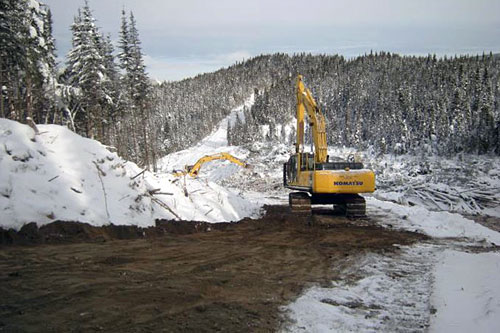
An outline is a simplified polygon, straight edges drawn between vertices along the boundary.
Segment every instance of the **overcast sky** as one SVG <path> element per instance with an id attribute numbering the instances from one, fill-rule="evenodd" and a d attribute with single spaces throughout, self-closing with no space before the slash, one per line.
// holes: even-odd
<path id="1" fill-rule="evenodd" d="M 290 54 L 301 52 L 340 54 L 351 57 L 374 51 L 386 51 L 408 54 L 424 55 L 430 53 L 439 55 L 472 54 L 487 52 L 500 52 L 500 0 L 263 0 L 88 0 L 101 32 L 117 41 L 122 9 L 133 12 L 136 19 L 148 72 L 151 78 L 162 80 L 177 80 L 204 72 L 213 71 L 250 57 L 265 53 L 285 52 Z M 59 57 L 63 60 L 71 45 L 71 32 L 69 28 L 79 7 L 83 6 L 85 0 L 40 0 L 50 7 L 53 16 L 55 37 Z"/>

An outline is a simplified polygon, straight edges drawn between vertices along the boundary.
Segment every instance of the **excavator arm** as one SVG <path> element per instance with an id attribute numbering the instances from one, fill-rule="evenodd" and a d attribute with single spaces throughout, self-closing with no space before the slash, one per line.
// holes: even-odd
<path id="1" fill-rule="evenodd" d="M 307 113 L 312 130 L 313 142 L 314 142 L 315 154 L 314 153 L 316 163 L 322 163 L 327 162 L 327 151 L 326 128 L 325 118 L 320 109 L 317 105 L 309 89 L 306 88 L 302 80 L 302 75 L 298 75 L 296 84 L 297 116 L 297 134 L 296 153 L 298 154 L 303 152 L 304 146 L 304 123 L 305 113 Z"/>
<path id="2" fill-rule="evenodd" d="M 199 159 L 194 165 L 185 167 L 185 171 L 175 172 L 174 173 L 175 176 L 182 176 L 187 174 L 195 178 L 198 174 L 200 169 L 203 164 L 215 160 L 227 160 L 231 162 L 246 168 L 249 166 L 246 163 L 227 153 L 221 152 L 223 153 L 218 153 L 210 155 L 206 155 Z"/>

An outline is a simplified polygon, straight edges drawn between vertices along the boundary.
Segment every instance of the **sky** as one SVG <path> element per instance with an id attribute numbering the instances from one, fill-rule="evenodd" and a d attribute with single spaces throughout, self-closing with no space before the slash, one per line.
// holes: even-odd
<path id="1" fill-rule="evenodd" d="M 411 55 L 441 55 L 496 53 L 500 51 L 500 0 L 266 0 L 87 0 L 101 33 L 111 36 L 115 42 L 118 38 L 122 9 L 133 13 L 136 20 L 148 73 L 152 79 L 173 81 L 212 71 L 258 55 L 279 52 L 290 53 L 309 52 L 315 54 L 340 54 L 350 58 L 374 51 L 385 51 Z M 50 7 L 53 16 L 55 40 L 61 64 L 71 46 L 71 35 L 70 26 L 78 9 L 84 5 L 84 0 L 40 0 Z"/>

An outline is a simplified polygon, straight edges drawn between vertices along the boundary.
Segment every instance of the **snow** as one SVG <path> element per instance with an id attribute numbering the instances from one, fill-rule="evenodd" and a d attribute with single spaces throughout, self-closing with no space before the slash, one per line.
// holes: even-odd
<path id="1" fill-rule="evenodd" d="M 189 176 L 177 178 L 169 174 L 158 175 L 154 176 L 150 174 L 147 178 L 148 182 L 155 188 L 161 189 L 161 192 L 170 192 L 174 195 L 161 195 L 157 196 L 173 210 L 181 219 L 186 220 L 213 222 L 230 222 L 238 221 L 246 217 L 259 217 L 261 206 L 255 203 L 249 202 L 239 195 L 212 182 L 200 179 L 194 179 Z M 188 197 L 185 196 L 184 188 L 188 194 Z"/>
<path id="2" fill-rule="evenodd" d="M 465 332 L 497 332 L 500 322 L 500 252 L 466 253 L 470 246 L 479 251 L 494 251 L 500 243 L 500 234 L 454 213 L 430 211 L 424 207 L 405 206 L 368 197 L 367 202 L 368 215 L 377 218 L 377 222 L 385 227 L 420 232 L 435 237 L 436 241 L 422 243 L 409 247 L 394 245 L 401 250 L 396 254 L 380 254 L 368 253 L 359 258 L 352 259 L 346 272 L 328 288 L 315 286 L 308 289 L 296 300 L 284 308 L 290 321 L 285 331 L 297 332 L 398 331 Z M 447 242 L 438 242 L 439 237 Z"/>
<path id="3" fill-rule="evenodd" d="M 27 1 L 28 8 L 33 8 L 31 9 L 39 10 L 40 6 L 40 3 L 38 1 L 32 0 L 28 0 L 30 1 Z"/>
<path id="4" fill-rule="evenodd" d="M 396 219 L 382 219 L 380 223 L 384 225 L 407 230 L 421 232 L 433 237 L 444 238 L 466 238 L 471 241 L 480 242 L 488 242 L 496 245 L 500 245 L 500 233 L 492 230 L 462 216 L 456 213 L 452 213 L 444 211 L 439 212 L 431 211 L 424 207 L 420 206 L 405 206 L 391 202 L 386 201 L 382 201 L 372 197 L 367 197 L 368 210 L 373 207 L 381 209 L 385 212 L 400 217 Z"/>
<path id="5" fill-rule="evenodd" d="M 30 26 L 29 29 L 30 37 L 33 38 L 37 37 L 38 34 L 36 29 L 32 26 Z"/>
<path id="6" fill-rule="evenodd" d="M 84 138 L 63 127 L 55 125 L 38 125 L 40 134 L 36 136 L 33 129 L 25 125 L 5 119 L 0 119 L 0 217 L 0 228 L 19 230 L 24 224 L 35 222 L 40 226 L 57 220 L 85 222 L 95 226 L 100 226 L 109 224 L 122 225 L 153 226 L 157 218 L 195 220 L 212 222 L 237 221 L 245 217 L 255 217 L 260 215 L 260 205 L 246 200 L 239 194 L 203 179 L 178 178 L 168 173 L 157 175 L 147 172 L 134 179 L 142 170 L 133 163 L 122 159 L 115 153 L 109 152 L 105 146 L 96 141 Z M 148 193 L 157 188 L 162 194 L 153 196 Z"/>
<path id="7" fill-rule="evenodd" d="M 482 210 L 483 214 L 495 217 L 500 218 L 500 209 L 497 208 L 499 207 L 494 207 L 496 208 L 486 208 Z"/>
<path id="8" fill-rule="evenodd" d="M 184 150 L 167 155 L 159 161 L 159 170 L 165 173 L 170 173 L 175 170 L 184 170 L 185 165 L 193 165 L 199 159 L 204 156 L 224 152 L 228 153 L 243 161 L 250 155 L 248 150 L 238 146 L 228 146 L 227 135 L 227 128 L 235 123 L 237 117 L 242 118 L 244 108 L 253 105 L 255 98 L 253 93 L 244 104 L 234 109 L 230 113 L 209 136 L 200 141 L 197 145 Z M 218 181 L 229 177 L 237 172 L 242 171 L 240 167 L 228 161 L 217 160 L 204 163 L 197 178 L 206 180 Z"/>
<path id="9" fill-rule="evenodd" d="M 89 222 L 94 225 L 101 225 L 110 223 L 123 224 L 135 224 L 141 226 L 151 225 L 152 215 L 150 199 L 139 196 L 147 191 L 144 184 L 130 182 L 130 174 L 134 168 L 125 168 L 125 162 L 98 142 L 80 137 L 62 126 L 50 125 L 39 126 L 40 135 L 36 135 L 30 127 L 5 119 L 0 119 L 0 154 L 0 165 L 2 172 L 0 179 L 0 197 L 1 227 L 19 229 L 26 223 L 35 222 L 41 225 L 57 220 Z M 103 187 L 109 189 L 104 194 Z"/>
<path id="10" fill-rule="evenodd" d="M 226 131 L 228 124 L 231 128 L 235 126 L 237 118 L 243 123 L 245 123 L 245 117 L 244 110 L 250 108 L 255 102 L 255 95 L 253 92 L 250 97 L 240 106 L 234 109 L 230 114 L 226 121 L 222 122 L 226 124 Z M 226 137 L 226 141 L 227 143 L 227 139 Z"/>
<path id="11" fill-rule="evenodd" d="M 429 326 L 429 297 L 432 279 L 431 270 L 435 247 L 428 245 L 419 245 L 412 247 L 401 247 L 399 254 L 378 254 L 370 253 L 354 258 L 347 259 L 349 268 L 338 280 L 333 282 L 331 287 L 323 288 L 315 286 L 309 289 L 294 302 L 283 308 L 292 321 L 284 328 L 288 332 L 377 332 L 400 331 L 417 331 Z"/>
<path id="12" fill-rule="evenodd" d="M 500 271 L 500 253 L 468 253 L 451 250 L 445 250 L 441 255 L 438 263 L 434 270 L 434 288 L 430 304 L 438 311 L 431 317 L 431 327 L 430 332 L 454 332 L 498 332 L 500 325 Z"/>

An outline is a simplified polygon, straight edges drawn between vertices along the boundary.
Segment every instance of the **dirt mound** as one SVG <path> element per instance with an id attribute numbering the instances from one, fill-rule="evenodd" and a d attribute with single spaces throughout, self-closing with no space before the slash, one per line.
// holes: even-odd
<path id="1" fill-rule="evenodd" d="M 83 242 L 100 242 L 114 240 L 126 240 L 157 237 L 166 234 L 175 234 L 179 235 L 225 229 L 230 223 L 213 223 L 190 221 L 158 220 L 155 227 L 141 228 L 136 226 L 112 225 L 97 227 L 84 223 L 78 222 L 58 221 L 39 227 L 33 222 L 25 225 L 18 231 L 11 229 L 7 230 L 0 228 L 0 246 L 5 245 L 25 245 L 48 244 L 74 243 Z"/>
<path id="2" fill-rule="evenodd" d="M 415 233 L 392 231 L 378 227 L 369 219 L 354 221 L 317 211 L 312 215 L 289 214 L 287 206 L 267 206 L 267 214 L 259 220 L 244 220 L 237 223 L 213 224 L 159 221 L 155 228 L 142 229 L 110 227 L 95 228 L 79 224 L 61 226 L 59 222 L 47 227 L 28 229 L 16 234 L 22 239 L 41 243 L 63 239 L 63 245 L 3 246 L 0 250 L 0 331 L 88 331 L 99 330 L 109 332 L 165 331 L 189 331 L 196 332 L 219 331 L 274 331 L 282 325 L 283 317 L 279 306 L 286 304 L 299 295 L 303 288 L 311 284 L 327 285 L 363 253 L 376 252 L 399 251 L 395 244 L 410 244 L 427 238 Z M 100 237 L 108 241 L 95 242 Z"/>

